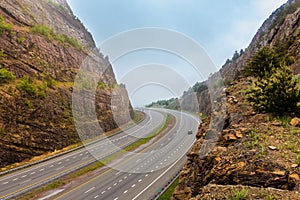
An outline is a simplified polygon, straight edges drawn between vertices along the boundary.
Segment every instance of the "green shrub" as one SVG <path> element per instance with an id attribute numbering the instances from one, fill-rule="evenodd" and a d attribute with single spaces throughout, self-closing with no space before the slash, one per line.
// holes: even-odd
<path id="1" fill-rule="evenodd" d="M 31 29 L 32 32 L 42 35 L 50 39 L 54 38 L 52 36 L 53 32 L 52 34 L 53 30 L 48 27 L 43 25 L 35 24 L 37 25 L 34 25 Z"/>
<path id="2" fill-rule="evenodd" d="M 101 81 L 98 83 L 98 87 L 101 89 L 105 89 L 107 86 L 105 82 Z"/>
<path id="3" fill-rule="evenodd" d="M 44 75 L 44 80 L 46 84 L 46 86 L 53 89 L 56 84 L 57 84 L 55 80 L 49 75 L 47 74 L 48 75 Z"/>
<path id="4" fill-rule="evenodd" d="M 26 76 L 22 78 L 20 83 L 17 86 L 18 89 L 22 91 L 24 91 L 30 95 L 36 95 L 37 93 L 37 88 L 32 82 L 31 78 L 30 78 L 27 76 Z"/>
<path id="5" fill-rule="evenodd" d="M 232 191 L 233 193 L 232 197 L 228 198 L 228 197 L 225 199 L 230 200 L 244 200 L 248 199 L 248 195 L 249 191 L 243 187 L 241 190 L 234 190 Z"/>
<path id="6" fill-rule="evenodd" d="M 0 52 L 0 58 L 7 56 L 5 55 L 7 54 L 5 54 L 3 49 L 1 49 Z"/>
<path id="7" fill-rule="evenodd" d="M 15 78 L 15 77 L 12 72 L 7 70 L 8 69 L 3 68 L 1 69 L 0 70 L 0 84 L 7 83 L 10 81 L 14 80 Z"/>
<path id="8" fill-rule="evenodd" d="M 78 49 L 82 49 L 82 47 L 75 38 L 63 35 L 65 36 L 65 41 L 74 47 Z"/>
<path id="9" fill-rule="evenodd" d="M 298 86 L 300 86 L 300 74 L 296 75 L 293 77 L 294 82 L 295 81 Z"/>
<path id="10" fill-rule="evenodd" d="M 63 43 L 67 43 L 76 48 L 81 50 L 82 48 L 82 47 L 75 38 L 62 34 L 57 33 L 52 29 L 46 26 L 42 25 L 35 24 L 31 29 L 32 32 L 42 35 L 51 40 L 53 39 L 59 41 Z"/>
<path id="11" fill-rule="evenodd" d="M 281 62 L 280 58 L 276 53 L 274 50 L 272 50 L 267 46 L 259 50 L 251 59 L 248 63 L 244 70 L 244 74 L 247 76 L 252 76 L 257 78 L 260 79 L 267 76 L 271 75 L 271 71 L 275 69 L 280 67 L 280 62 Z"/>
<path id="12" fill-rule="evenodd" d="M 10 32 L 12 31 L 12 24 L 6 23 L 4 17 L 0 15 L 0 34 L 1 34 L 7 31 Z"/>
<path id="13" fill-rule="evenodd" d="M 23 43 L 25 42 L 26 38 L 22 37 L 18 38 L 17 37 L 17 42 L 22 44 Z"/>
<path id="14" fill-rule="evenodd" d="M 298 114 L 300 111 L 300 106 L 298 105 L 300 97 L 299 90 L 297 86 L 297 78 L 293 77 L 292 73 L 288 65 L 292 64 L 292 60 L 287 51 L 289 44 L 286 48 L 278 44 L 272 50 L 269 46 L 264 47 L 257 52 L 248 63 L 244 71 L 245 75 L 249 76 L 253 76 L 255 78 L 252 85 L 247 92 L 246 98 L 251 104 L 255 111 L 262 112 L 266 112 L 275 114 L 280 115 L 291 113 Z"/>
<path id="15" fill-rule="evenodd" d="M 42 91 L 39 92 L 38 95 L 41 99 L 44 99 L 46 96 L 46 92 L 42 90 Z"/>
<path id="16" fill-rule="evenodd" d="M 61 42 L 65 42 L 65 36 L 61 34 L 56 34 L 54 38 L 59 41 Z"/>
<path id="17" fill-rule="evenodd" d="M 246 98 L 250 103 L 254 109 L 259 112 L 266 112 L 273 113 L 279 115 L 290 113 L 299 113 L 300 107 L 296 104 L 299 102 L 300 96 L 299 90 L 296 86 L 296 82 L 292 78 L 292 71 L 287 67 L 286 66 L 279 68 L 275 69 L 273 68 L 270 72 L 270 76 L 263 77 L 259 79 L 257 78 L 247 92 Z"/>
<path id="18" fill-rule="evenodd" d="M 295 164 L 296 164 L 300 165 L 300 154 L 298 155 L 296 155 L 295 160 Z"/>
<path id="19" fill-rule="evenodd" d="M 25 97 L 24 102 L 25 106 L 30 109 L 31 107 L 32 109 L 32 104 L 30 100 L 26 98 Z"/>

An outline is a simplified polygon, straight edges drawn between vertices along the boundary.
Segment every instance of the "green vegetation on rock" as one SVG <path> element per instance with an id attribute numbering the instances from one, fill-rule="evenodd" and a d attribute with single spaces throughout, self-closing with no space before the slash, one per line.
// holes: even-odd
<path id="1" fill-rule="evenodd" d="M 299 101 L 300 97 L 300 92 L 298 87 L 296 86 L 297 82 L 293 77 L 292 72 L 288 66 L 286 65 L 290 60 L 289 56 L 284 54 L 278 53 L 274 50 L 272 50 L 268 47 L 264 47 L 256 53 L 250 61 L 247 66 L 245 70 L 245 74 L 252 76 L 255 78 L 252 85 L 247 92 L 246 98 L 250 103 L 254 109 L 259 112 L 264 112 L 273 113 L 279 115 L 283 115 L 289 113 L 293 113 L 295 114 L 300 113 Z"/>
<path id="2" fill-rule="evenodd" d="M 0 34 L 2 34 L 7 31 L 10 32 L 12 31 L 12 24 L 6 23 L 4 17 L 0 15 Z"/>
<path id="3" fill-rule="evenodd" d="M 9 83 L 11 81 L 15 79 L 15 77 L 12 72 L 4 68 L 1 69 L 0 67 L 0 84 Z"/>
<path id="4" fill-rule="evenodd" d="M 55 2 L 56 1 L 51 0 L 47 1 L 52 5 L 56 7 L 57 8 L 62 11 L 67 12 L 67 10 L 64 6 L 60 4 Z"/>
<path id="5" fill-rule="evenodd" d="M 27 93 L 29 96 L 34 97 L 38 97 L 42 99 L 46 98 L 47 84 L 45 81 L 43 84 L 38 84 L 31 78 L 32 77 L 24 76 L 16 86 L 19 91 L 23 91 Z"/>
<path id="6" fill-rule="evenodd" d="M 52 29 L 46 26 L 37 24 L 31 28 L 32 33 L 33 32 L 42 35 L 51 40 L 55 40 L 59 41 L 63 43 L 67 43 L 74 47 L 78 49 L 82 49 L 82 47 L 75 38 L 62 34 L 57 33 Z"/>
<path id="7" fill-rule="evenodd" d="M 241 190 L 234 190 L 234 189 L 232 190 L 233 194 L 231 197 L 228 197 L 225 199 L 230 200 L 244 200 L 248 199 L 248 195 L 249 191 L 243 187 Z"/>

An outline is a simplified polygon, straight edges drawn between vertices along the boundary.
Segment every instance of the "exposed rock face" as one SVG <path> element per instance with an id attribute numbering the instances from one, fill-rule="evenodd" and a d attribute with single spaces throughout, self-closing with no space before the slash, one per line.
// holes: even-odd
<path id="1" fill-rule="evenodd" d="M 268 45 L 272 47 L 279 43 L 286 48 L 288 53 L 292 56 L 295 62 L 291 67 L 295 75 L 300 72 L 300 39 L 299 35 L 300 23 L 300 0 L 290 0 L 284 5 L 275 11 L 263 24 L 244 53 L 223 66 L 220 72 L 225 82 L 229 86 L 224 90 L 227 99 L 226 104 L 227 110 L 223 129 L 220 133 L 217 142 L 213 142 L 206 136 L 213 131 L 209 118 L 200 125 L 196 136 L 197 140 L 188 155 L 188 159 L 179 178 L 179 183 L 171 199 L 229 199 L 234 196 L 234 190 L 240 190 L 245 187 L 249 193 L 248 199 L 264 199 L 268 198 L 287 199 L 300 199 L 299 178 L 300 173 L 297 160 L 300 151 L 298 142 L 294 146 L 289 144 L 299 141 L 299 128 L 287 128 L 279 121 L 269 121 L 269 115 L 255 113 L 245 99 L 245 92 L 251 82 L 251 78 L 245 80 L 239 77 L 248 60 L 262 47 Z M 197 94 L 200 106 L 199 110 L 207 115 L 216 115 L 216 110 L 208 109 L 211 103 L 208 89 Z M 206 144 L 213 149 L 202 155 L 201 150 Z M 297 120 L 295 119 L 290 123 L 295 126 Z"/>
<path id="2" fill-rule="evenodd" d="M 299 32 L 300 22 L 300 0 L 289 0 L 288 2 L 279 8 L 265 21 L 252 40 L 249 46 L 242 55 L 240 55 L 237 59 L 230 62 L 224 65 L 220 71 L 222 75 L 225 80 L 230 81 L 234 79 L 241 71 L 248 61 L 255 53 L 258 50 L 262 47 L 267 45 L 274 46 L 278 41 L 287 42 L 286 40 L 292 36 L 296 36 Z M 300 69 L 300 64 L 299 60 L 300 56 L 299 51 L 299 40 L 289 47 L 289 52 L 296 51 L 293 55 L 296 62 L 294 63 L 292 67 L 295 73 L 299 73 Z M 292 13 L 288 14 L 288 9 Z"/>
<path id="3" fill-rule="evenodd" d="M 74 79 L 81 65 L 95 46 L 93 39 L 79 20 L 75 18 L 65 0 L 39 0 L 1 0 L 0 5 L 0 15 L 4 17 L 5 24 L 13 24 L 8 30 L 0 31 L 0 49 L 2 53 L 0 57 L 0 65 L 13 73 L 16 79 L 4 84 L 0 84 L 0 166 L 5 166 L 12 163 L 21 161 L 32 156 L 62 148 L 80 141 L 74 125 L 71 107 Z M 134 115 L 125 88 L 119 86 L 116 82 L 112 68 L 108 60 L 103 58 L 99 52 L 97 66 L 103 73 L 99 80 L 95 98 L 95 108 L 99 123 L 105 132 L 115 128 L 122 123 L 127 123 Z M 32 28 L 36 23 L 53 29 L 51 35 L 33 32 Z M 69 43 L 64 40 L 57 39 L 58 34 L 67 36 L 73 40 Z M 90 83 L 88 79 L 81 83 L 83 92 Z M 72 41 L 78 41 L 80 46 L 73 45 Z M 118 125 L 114 119 L 114 115 L 118 116 Z M 126 114 L 125 110 L 129 110 Z"/>
<path id="4" fill-rule="evenodd" d="M 220 73 L 226 85 L 242 73 L 242 71 L 249 60 L 261 47 L 268 45 L 272 47 L 277 43 L 282 43 L 283 45 L 287 45 L 288 51 L 295 61 L 291 67 L 295 75 L 296 74 L 300 73 L 300 40 L 299 36 L 300 20 L 300 0 L 289 0 L 288 2 L 279 8 L 265 21 L 252 40 L 252 41 L 246 50 L 240 55 L 238 57 L 223 65 L 220 71 Z M 211 101 L 208 100 L 209 96 L 204 94 L 209 92 L 207 91 L 203 91 L 198 95 L 200 106 L 200 111 L 208 115 L 210 114 L 211 110 L 206 108 L 210 106 L 206 104 Z M 297 37 L 295 41 L 291 42 L 292 38 Z"/>
<path id="5" fill-rule="evenodd" d="M 0 5 L 2 12 L 14 19 L 14 23 L 17 23 L 22 25 L 31 26 L 35 24 L 40 24 L 48 26 L 56 30 L 57 32 L 71 36 L 77 39 L 82 45 L 86 47 L 90 47 L 94 48 L 95 44 L 91 35 L 85 28 L 81 22 L 75 17 L 66 0 L 43 0 L 39 1 L 25 0 L 4 0 L 0 2 Z"/>
<path id="6" fill-rule="evenodd" d="M 200 126 L 196 138 L 197 140 L 188 155 L 188 159 L 183 169 L 179 178 L 179 184 L 173 194 L 173 199 L 179 200 L 194 199 L 226 199 L 231 197 L 235 190 L 241 190 L 242 186 L 246 187 L 249 194 L 248 199 L 264 199 L 271 196 L 277 196 L 281 199 L 299 199 L 300 195 L 299 186 L 300 182 L 299 178 L 300 172 L 298 165 L 294 164 L 294 160 L 300 150 L 298 145 L 295 145 L 295 149 L 291 150 L 289 145 L 285 146 L 290 142 L 299 140 L 299 135 L 293 135 L 293 130 L 300 134 L 299 129 L 285 129 L 281 122 L 275 121 L 268 121 L 268 115 L 264 114 L 255 114 L 250 106 L 246 101 L 244 94 L 236 92 L 247 89 L 247 85 L 243 84 L 250 80 L 241 80 L 234 82 L 232 87 L 228 88 L 226 92 L 227 96 L 226 108 L 227 106 L 226 122 L 215 144 L 206 136 L 215 130 L 210 123 L 210 118 L 206 118 Z M 202 148 L 207 144 L 212 144 L 211 151 L 206 151 L 206 154 L 202 154 Z M 259 188 L 264 193 L 256 193 Z M 289 155 L 285 159 L 283 152 Z"/>

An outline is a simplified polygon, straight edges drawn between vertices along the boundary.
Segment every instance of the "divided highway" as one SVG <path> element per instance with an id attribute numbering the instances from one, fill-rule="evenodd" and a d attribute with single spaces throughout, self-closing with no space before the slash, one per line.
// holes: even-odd
<path id="1" fill-rule="evenodd" d="M 199 123 L 196 118 L 188 114 L 168 110 L 168 112 L 176 117 L 176 125 L 163 137 L 151 144 L 135 153 L 126 153 L 120 161 L 118 160 L 111 163 L 110 168 L 106 169 L 100 174 L 87 182 L 82 184 L 77 187 L 70 190 L 60 190 L 48 199 L 110 199 L 114 200 L 121 199 L 151 199 L 157 192 L 162 187 L 169 181 L 170 177 L 177 173 L 184 163 L 186 153 L 194 141 L 194 134 L 188 136 L 187 132 L 191 129 L 195 133 Z M 146 109 L 146 118 L 139 124 L 109 138 L 100 140 L 83 148 L 77 150 L 24 169 L 20 170 L 4 176 L 0 177 L 0 199 L 8 199 L 16 196 L 81 168 L 93 162 L 97 159 L 102 159 L 111 155 L 123 148 L 135 142 L 141 137 L 149 136 L 163 125 L 166 119 L 166 114 L 160 110 Z"/>

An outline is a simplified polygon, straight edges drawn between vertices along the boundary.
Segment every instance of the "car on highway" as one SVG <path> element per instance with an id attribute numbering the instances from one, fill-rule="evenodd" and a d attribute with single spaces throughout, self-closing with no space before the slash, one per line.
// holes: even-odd
<path id="1" fill-rule="evenodd" d="M 188 136 L 189 135 L 193 133 L 192 130 L 189 130 L 188 132 Z"/>

